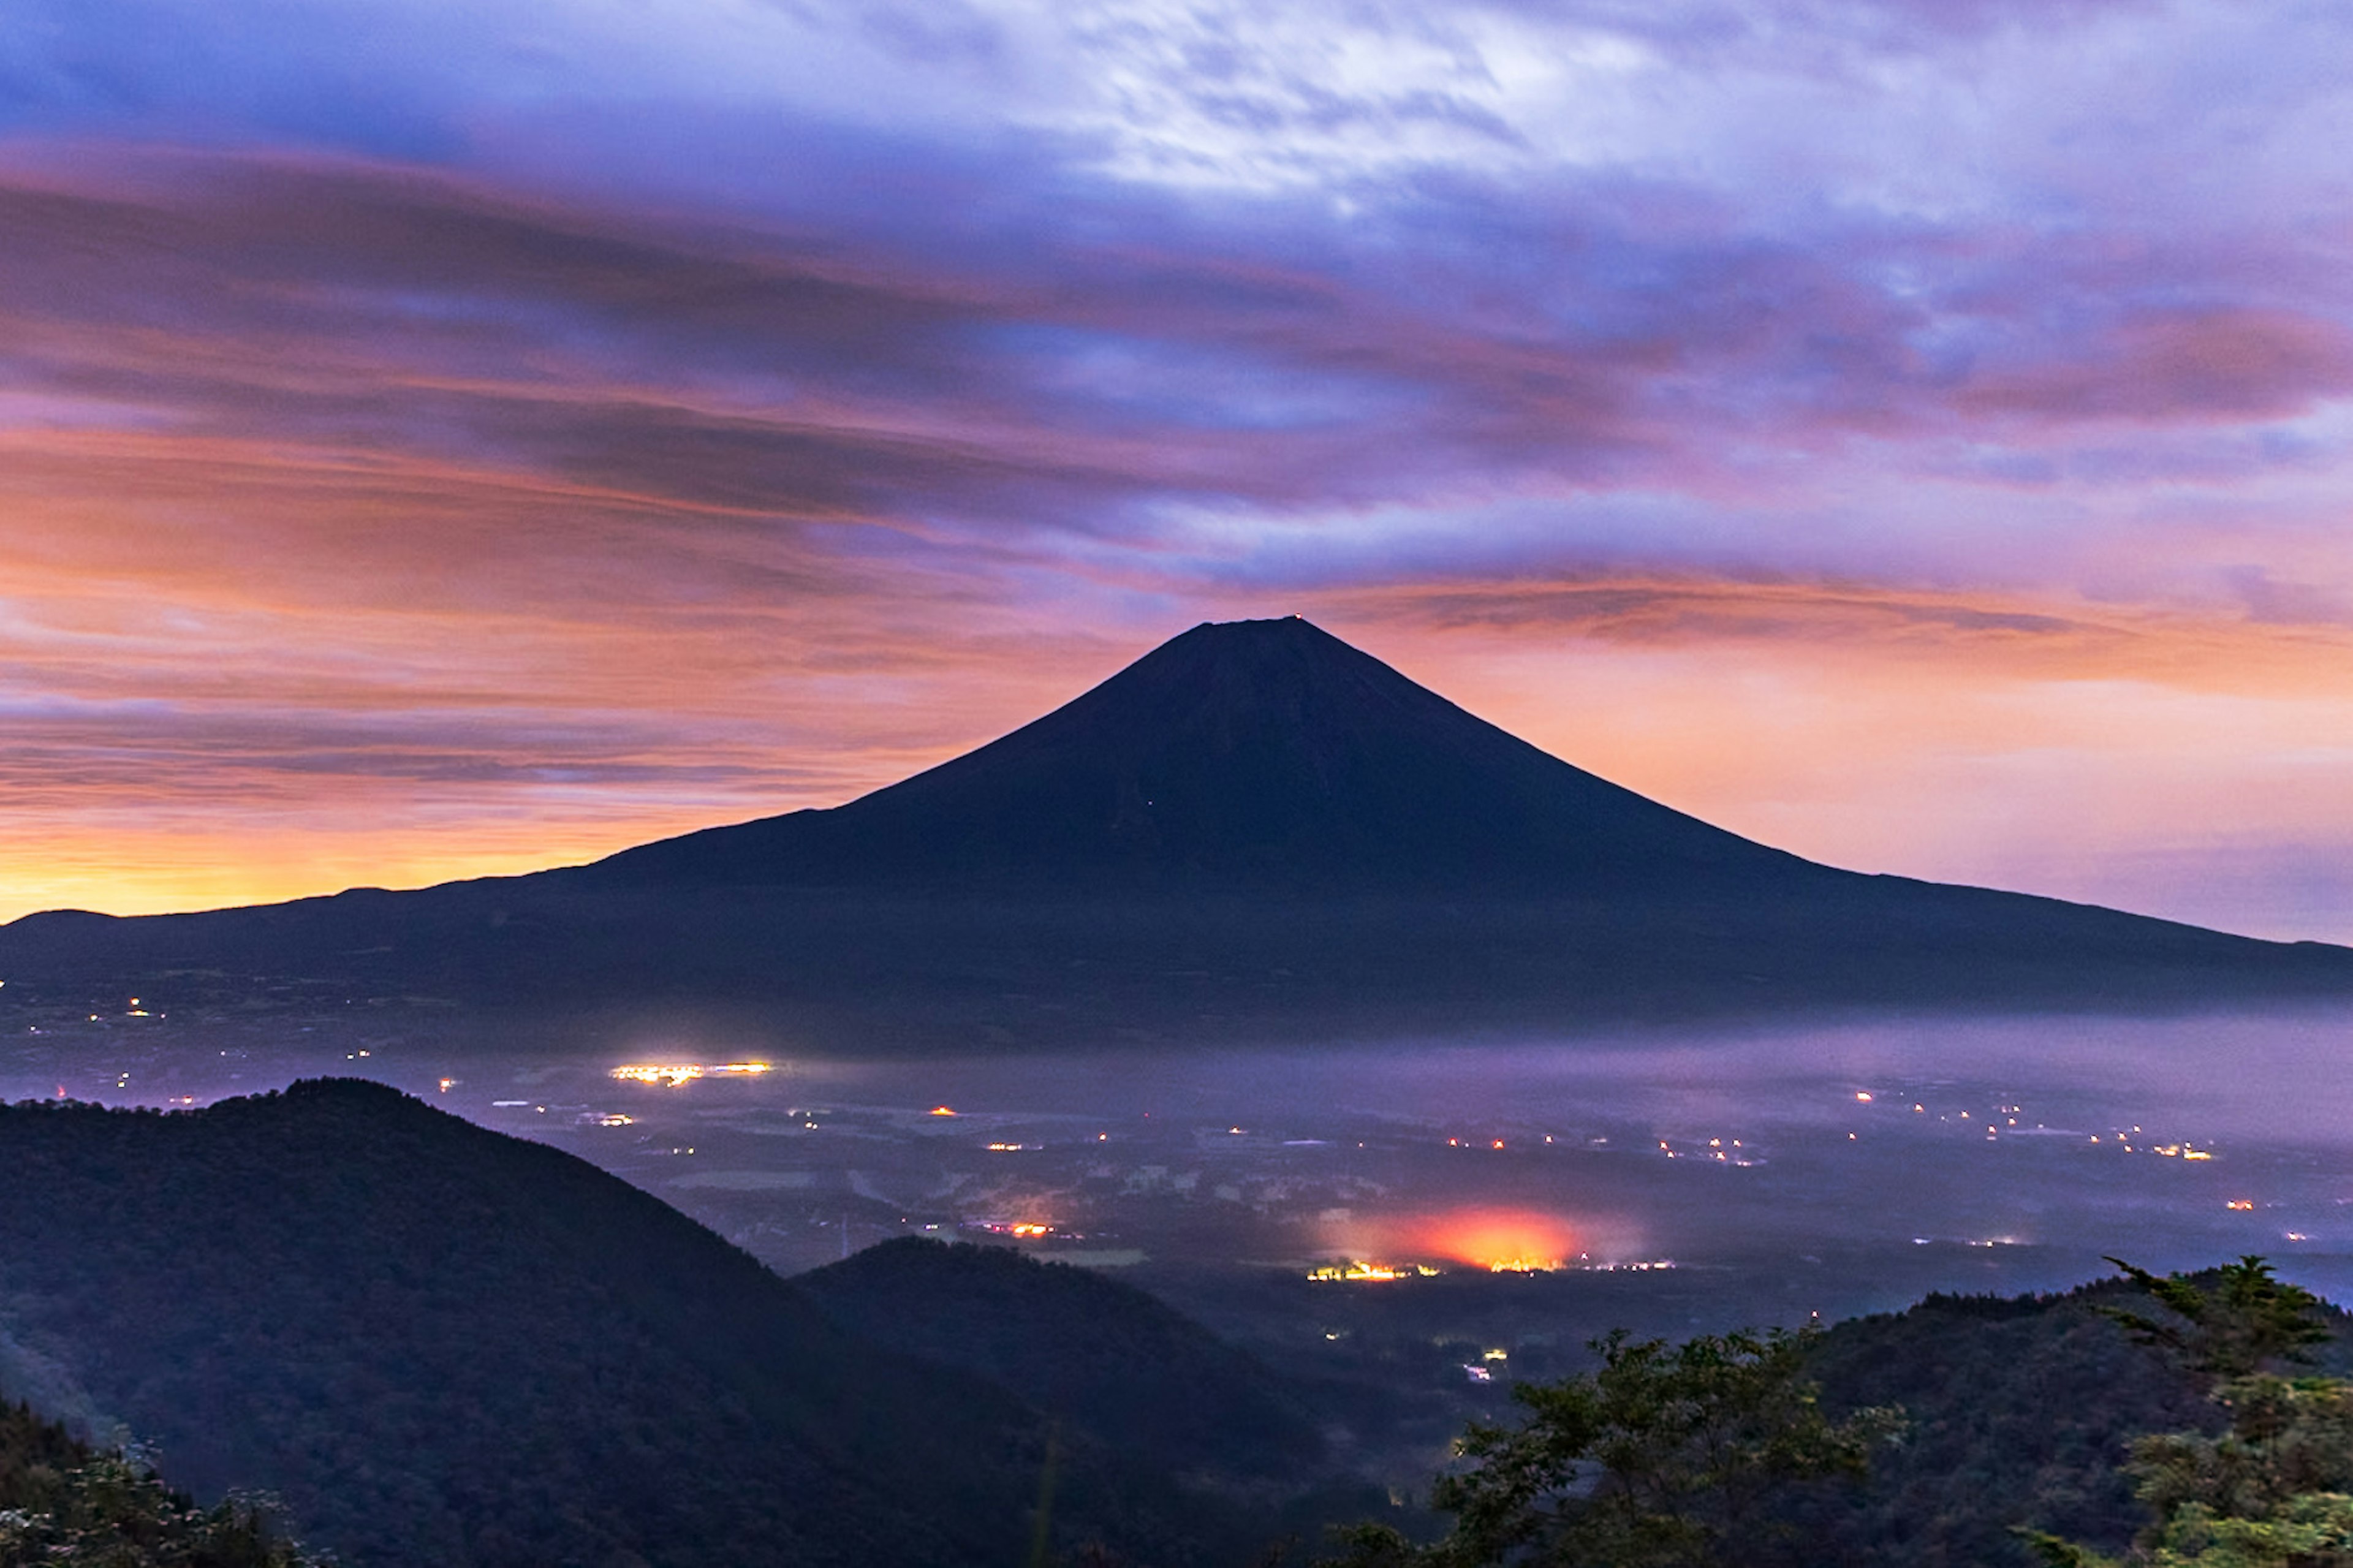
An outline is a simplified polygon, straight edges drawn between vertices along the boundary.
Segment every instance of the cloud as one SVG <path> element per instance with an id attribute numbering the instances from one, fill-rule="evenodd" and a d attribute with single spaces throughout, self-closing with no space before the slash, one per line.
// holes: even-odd
<path id="1" fill-rule="evenodd" d="M 2276 419 L 2303 414 L 2324 399 L 2353 394 L 2353 332 L 2327 317 L 2226 305 L 2142 312 L 2098 331 L 2061 355 L 2043 348 L 2033 366 L 1972 378 L 1954 399 L 1964 410 L 2023 416 L 2042 423 L 2107 420 L 2169 421 Z"/>
<path id="2" fill-rule="evenodd" d="M 995 732 L 1203 616 L 1308 607 L 1445 668 L 1458 648 L 1578 648 L 1681 670 L 1719 655 L 1855 694 L 1872 666 L 1969 673 L 1984 691 L 2098 681 L 2297 703 L 2340 670 L 2353 566 L 2340 525 L 2353 456 L 2353 301 L 2344 277 L 2347 22 L 2321 9 L 2178 0 L 1275 5 L 964 0 L 958 5 L 261 3 L 228 15 L 169 0 L 29 0 L 0 54 L 0 690 L 40 759 L 0 777 L 55 837 L 139 798 L 367 801 L 384 822 L 514 809 L 564 843 L 840 797 Z M 89 777 L 85 806 L 41 781 Z"/>

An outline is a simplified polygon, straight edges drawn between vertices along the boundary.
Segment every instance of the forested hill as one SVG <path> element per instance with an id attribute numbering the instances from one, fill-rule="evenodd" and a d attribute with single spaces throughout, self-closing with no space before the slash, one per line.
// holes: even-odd
<path id="1" fill-rule="evenodd" d="M 170 1476 L 206 1496 L 234 1484 L 280 1492 L 303 1539 L 374 1568 L 500 1568 L 561 1563 L 696 1565 L 1007 1563 L 1026 1551 L 1050 1435 L 1043 1416 L 1001 1388 L 845 1334 L 792 1285 L 655 1199 L 562 1152 L 481 1130 L 373 1083 L 318 1081 L 193 1112 L 164 1114 L 37 1103 L 1 1109 L 0 1394 L 14 1360 L 73 1384 L 79 1402 L 154 1444 Z M 1231 1555 L 1213 1510 L 1176 1497 L 1070 1430 L 1059 1440 L 1055 1517 L 1065 1545 L 1096 1537 L 1164 1564 Z"/>
<path id="2" fill-rule="evenodd" d="M 881 1247 L 797 1283 L 785 1280 L 655 1199 L 562 1152 L 477 1128 L 376 1084 L 330 1079 L 174 1115 L 57 1103 L 0 1108 L 0 1398 L 24 1392 L 153 1444 L 167 1476 L 208 1500 L 232 1485 L 280 1491 L 301 1539 L 372 1568 L 980 1564 L 1021 1561 L 1052 1447 L 1054 1561 L 1073 1562 L 1091 1542 L 1155 1568 L 1250 1562 L 1266 1540 L 1344 1511 L 1379 1513 L 1379 1492 L 1349 1492 L 1326 1472 L 1317 1396 L 1120 1282 L 989 1250 L 913 1242 Z M 2027 1568 L 2015 1525 L 2120 1547 L 2143 1518 L 2118 1468 L 2134 1435 L 2219 1424 L 2198 1389 L 2095 1310 L 2123 1295 L 2114 1283 L 2044 1299 L 1943 1298 L 1831 1330 L 1810 1362 L 1831 1411 L 1898 1404 L 1910 1420 L 1860 1491 L 1792 1495 L 1813 1568 Z M 2342 1331 L 2318 1365 L 2347 1365 Z"/>
<path id="3" fill-rule="evenodd" d="M 1870 1479 L 1859 1489 L 1809 1500 L 1803 1521 L 1818 1564 L 1883 1568 L 2024 1568 L 2043 1562 L 2013 1533 L 2021 1525 L 2120 1552 L 2148 1518 L 2122 1468 L 2131 1438 L 2152 1432 L 2222 1429 L 2224 1414 L 2206 1399 L 2201 1382 L 2130 1340 L 2101 1307 L 2149 1310 L 2147 1299 L 2115 1279 L 2061 1294 L 2014 1298 L 1934 1296 L 1909 1310 L 1841 1322 L 1827 1333 L 1811 1368 L 1833 1413 L 1899 1404 L 1909 1416 L 1900 1443 L 1874 1454 Z M 2313 1366 L 2340 1375 L 2353 1366 L 2346 1315 L 2331 1309 L 2336 1338 L 2315 1351 Z"/>
<path id="4" fill-rule="evenodd" d="M 1068 1264 L 1044 1263 L 1006 1249 L 907 1237 L 796 1279 L 838 1322 L 931 1359 L 986 1373 L 1044 1410 L 1069 1417 L 1121 1448 L 1170 1469 L 1269 1477 L 1303 1475 L 1320 1458 L 1324 1443 L 1300 1391 L 1254 1356 L 1228 1344 L 1191 1320 L 1137 1288 Z"/>

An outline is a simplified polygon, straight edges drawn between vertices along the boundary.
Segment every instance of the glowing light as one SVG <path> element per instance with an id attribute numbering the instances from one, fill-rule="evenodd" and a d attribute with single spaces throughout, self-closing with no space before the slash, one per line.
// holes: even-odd
<path id="1" fill-rule="evenodd" d="M 1430 1266 L 1417 1264 L 1394 1264 L 1350 1259 L 1342 1262 L 1321 1265 L 1310 1270 L 1306 1277 L 1314 1282 L 1370 1282 L 1389 1281 L 1406 1279 L 1436 1277 L 1440 1271 Z"/>
<path id="2" fill-rule="evenodd" d="M 2251 1200 L 2237 1199 L 2226 1202 L 2226 1209 L 2235 1211 L 2252 1211 L 2254 1206 Z"/>
<path id="3" fill-rule="evenodd" d="M 1578 1251 L 1573 1226 L 1557 1215 L 1544 1211 L 1486 1207 L 1444 1211 L 1412 1223 L 1404 1237 L 1409 1250 L 1465 1265 L 1503 1272 L 1546 1271 L 1563 1267 L 1562 1260 Z"/>
<path id="4" fill-rule="evenodd" d="M 438 1091 L 446 1094 L 459 1080 L 452 1078 L 443 1077 L 438 1081 Z"/>
<path id="5" fill-rule="evenodd" d="M 643 1063 L 622 1065 L 612 1069 L 610 1076 L 617 1080 L 650 1084 L 660 1083 L 675 1089 L 704 1076 L 706 1069 L 700 1064 L 688 1063 L 668 1064 Z"/>
<path id="6" fill-rule="evenodd" d="M 612 1069 L 610 1075 L 616 1080 L 652 1084 L 660 1083 L 674 1089 L 706 1076 L 758 1076 L 773 1070 L 772 1064 L 765 1061 L 739 1061 L 712 1065 L 691 1062 L 624 1064 Z"/>
<path id="7" fill-rule="evenodd" d="M 1855 1100 L 1860 1103 L 1873 1103 L 1874 1096 L 1871 1093 L 1866 1091 L 1857 1091 L 1854 1096 Z"/>
<path id="8" fill-rule="evenodd" d="M 635 1118 L 620 1113 L 608 1113 L 598 1118 L 597 1124 L 604 1127 L 614 1128 L 629 1126 L 635 1124 Z"/>
<path id="9" fill-rule="evenodd" d="M 927 1114 L 934 1117 L 953 1118 L 958 1114 L 955 1110 L 944 1104 L 931 1109 Z"/>

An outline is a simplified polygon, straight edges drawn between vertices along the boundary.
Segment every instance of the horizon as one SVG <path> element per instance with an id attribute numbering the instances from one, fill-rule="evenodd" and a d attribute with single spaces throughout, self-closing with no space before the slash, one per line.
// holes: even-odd
<path id="1" fill-rule="evenodd" d="M 1356 654 L 1362 654 L 1363 650 L 1328 632 L 1302 614 L 1291 614 L 1245 617 L 1227 621 L 1205 620 L 1173 635 L 1128 664 L 1095 681 L 1091 682 L 1066 700 L 1057 703 L 1046 711 L 1030 717 L 1001 735 L 994 736 L 976 743 L 971 750 L 919 769 L 903 778 L 889 781 L 848 800 L 813 808 L 796 808 L 827 810 L 835 805 L 852 805 L 865 796 L 906 782 L 944 763 L 970 756 L 973 752 L 991 749 L 999 742 L 1027 731 L 1042 721 L 1057 716 L 1065 709 L 1080 705 L 1088 700 L 1095 698 L 1102 689 L 1119 685 L 1119 678 L 1126 675 L 1137 665 L 1146 663 L 1152 657 L 1203 633 L 1246 626 L 1277 626 L 1293 623 L 1305 626 L 1320 639 L 1327 640 L 1337 647 Z M 379 884 L 354 884 L 321 894 L 296 895 L 295 899 L 333 896 L 338 891 L 390 891 L 418 890 L 423 888 L 448 886 L 459 881 L 480 879 L 473 878 L 460 879 L 448 879 L 438 883 L 418 884 L 414 888 L 386 888 Z M 697 825 L 687 828 L 670 839 L 653 840 L 624 847 L 625 849 L 648 847 L 651 845 L 675 841 L 675 837 L 694 837 L 714 827 L 748 826 L 747 822 Z M 22 919 L 33 914 L 111 914 L 116 911 L 97 911 L 66 908 L 28 910 L 6 919 L 0 919 L 0 926 L 8 923 L 8 919 Z M 564 868 L 559 866 L 531 866 L 512 873 L 487 873 L 492 877 L 506 875 L 531 876 L 540 870 Z M 217 906 L 199 905 L 182 910 L 129 911 L 132 913 L 202 912 L 206 909 L 247 907 L 254 906 Z M 1484 726 L 1489 722 L 1472 712 L 1470 717 Z M 1691 818 L 1693 822 L 1704 826 L 1715 826 L 1704 823 L 1704 819 Z M 1403 675 L 1393 667 L 1384 666 L 1393 675 Z M 1450 702 L 1449 706 L 1465 713 L 1469 710 Z M 1549 752 L 1546 752 L 1556 761 L 1568 761 Z M 270 900 L 260 902 L 270 903 L 286 900 Z M 1405 679 L 1417 686 L 1409 675 Z M 771 818 L 756 818 L 752 821 L 765 821 Z M 578 864 L 594 864 L 590 861 Z M 1514 736 L 1515 740 L 1524 738 Z"/>
<path id="2" fill-rule="evenodd" d="M 126 913 L 209 908 L 570 865 L 690 829 L 844 802 L 1014 730 L 1198 621 L 1298 612 L 1471 711 L 1581 768 L 1741 836 L 1837 867 L 2051 895 L 2263 937 L 2353 941 L 2353 564 L 2341 519 L 2353 468 L 2353 304 L 2341 279 L 2353 201 L 2329 129 L 2353 110 L 2353 19 L 2309 9 L 2171 0 L 1926 6 L 1893 0 L 1535 9 L 1494 0 L 1425 7 L 901 5 L 422 7 L 364 0 L 208 12 L 156 0 L 31 0 L 0 76 L 0 311 L 17 347 L 0 370 L 0 691 L 14 742 L 0 761 L 0 920 L 63 906 Z"/>

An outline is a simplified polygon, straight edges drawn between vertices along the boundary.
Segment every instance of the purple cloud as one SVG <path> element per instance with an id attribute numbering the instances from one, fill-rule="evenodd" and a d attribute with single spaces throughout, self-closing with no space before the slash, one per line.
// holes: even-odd
<path id="1" fill-rule="evenodd" d="M 290 775 L 373 768 L 408 784 L 527 772 L 532 748 L 441 744 L 447 713 L 496 710 L 493 687 L 577 714 L 550 764 L 698 801 L 871 781 L 980 734 L 945 693 L 964 668 L 1036 651 L 1045 675 L 991 674 L 988 722 L 1191 617 L 1314 603 L 1433 638 L 1497 628 L 1620 646 L 2031 646 L 2111 674 L 2191 623 L 2275 682 L 2284 647 L 2232 629 L 2306 627 L 2325 660 L 2353 578 L 2340 546 L 2353 323 L 2341 253 L 2353 200 L 2337 166 L 2353 27 L 2322 10 L 2199 3 L 1858 0 L 1409 6 L 749 5 L 735 8 L 264 3 L 227 17 L 164 0 L 37 0 L 0 47 L 0 489 L 14 509 L 0 640 L 23 697 L 106 703 L 146 694 L 170 710 L 97 709 L 132 732 L 246 735 Z M 748 738 L 761 723 L 852 762 L 797 773 Z M 702 784 L 664 752 L 708 746 L 753 759 Z M 380 749 L 341 735 L 347 710 L 419 727 Z M 474 675 L 441 656 L 450 639 L 477 644 Z"/>

